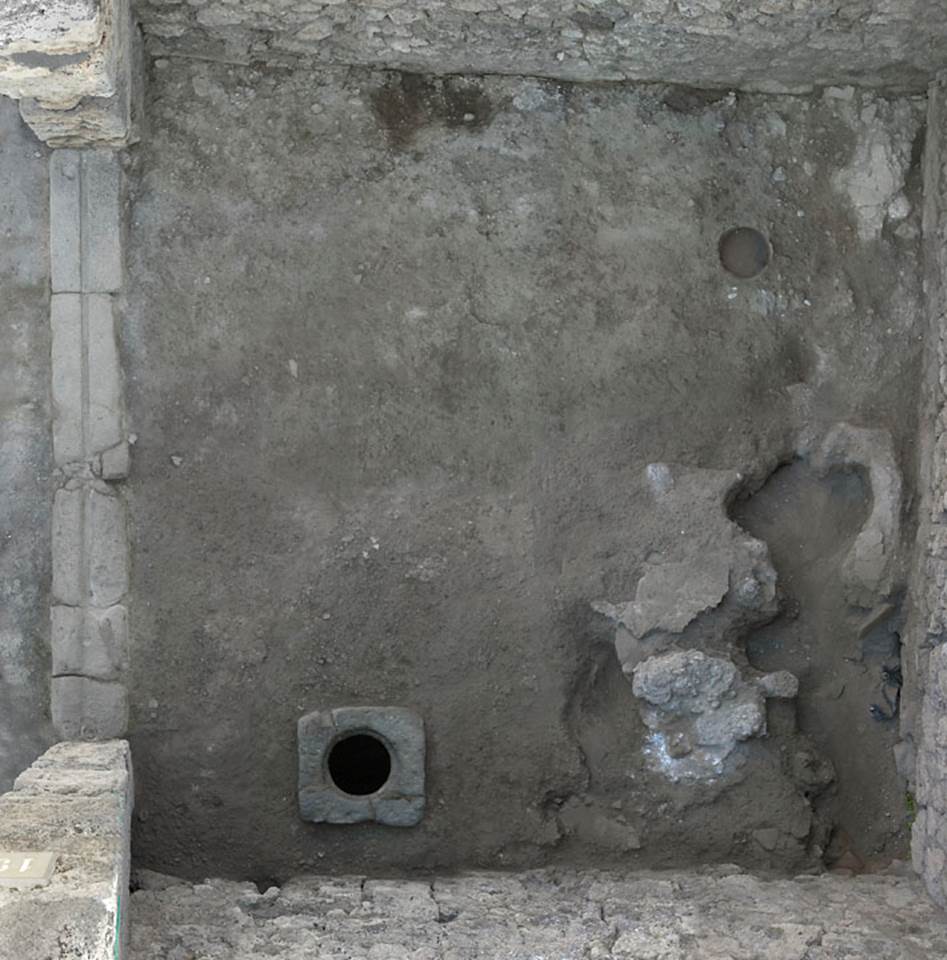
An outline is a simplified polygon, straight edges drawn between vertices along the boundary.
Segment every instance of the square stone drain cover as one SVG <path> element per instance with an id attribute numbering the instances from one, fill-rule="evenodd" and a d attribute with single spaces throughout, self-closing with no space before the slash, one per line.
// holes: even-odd
<path id="1" fill-rule="evenodd" d="M 423 722 L 414 711 L 399 707 L 343 707 L 309 713 L 298 720 L 299 781 L 298 786 L 300 814 L 304 819 L 319 823 L 347 824 L 372 821 L 392 826 L 414 826 L 422 819 L 425 802 L 425 740 Z"/>

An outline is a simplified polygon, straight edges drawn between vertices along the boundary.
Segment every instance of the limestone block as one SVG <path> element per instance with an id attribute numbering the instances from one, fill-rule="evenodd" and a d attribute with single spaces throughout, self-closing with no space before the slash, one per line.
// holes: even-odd
<path id="1" fill-rule="evenodd" d="M 37 960 L 56 957 L 72 957 L 84 960 L 104 960 L 115 956 L 116 900 L 105 885 L 97 885 L 88 897 L 72 896 L 58 900 L 34 894 L 14 900 L 10 895 L 0 896 L 0 960 Z"/>
<path id="2" fill-rule="evenodd" d="M 88 493 L 88 547 L 89 599 L 92 605 L 105 608 L 118 603 L 128 591 L 128 553 L 125 506 L 120 497 L 105 495 L 91 488 Z"/>
<path id="3" fill-rule="evenodd" d="M 59 150 L 52 153 L 49 160 L 50 188 L 49 192 L 50 232 L 50 267 L 51 285 L 53 293 L 81 291 L 80 253 L 81 231 L 81 174 L 82 154 L 75 150 Z"/>
<path id="4" fill-rule="evenodd" d="M 83 429 L 83 369 L 84 365 L 82 299 L 79 294 L 52 294 L 50 310 L 52 353 L 51 384 L 53 407 L 53 442 L 55 462 L 59 467 L 83 459 L 86 454 Z"/>
<path id="5" fill-rule="evenodd" d="M 0 93 L 21 101 L 21 114 L 37 135 L 52 146 L 125 145 L 135 140 L 135 121 L 141 94 L 139 39 L 131 18 L 130 0 L 24 0 L 0 13 Z"/>
<path id="6" fill-rule="evenodd" d="M 86 344 L 85 356 L 88 366 L 88 398 L 86 431 L 86 456 L 93 455 L 112 448 L 122 440 L 122 415 L 123 395 L 112 296 L 100 294 L 89 294 L 84 296 Z"/>
<path id="7" fill-rule="evenodd" d="M 117 497 L 86 483 L 75 482 L 56 492 L 54 500 L 52 540 L 53 566 L 53 598 L 56 603 L 72 606 L 87 604 L 101 608 L 108 608 L 119 602 L 128 590 L 128 552 L 124 503 Z"/>
<path id="8" fill-rule="evenodd" d="M 119 679 L 128 666 L 128 635 L 127 612 L 124 606 L 117 605 L 106 609 L 54 606 L 51 611 L 52 628 L 51 633 L 53 676 L 78 675 L 101 680 Z"/>
<path id="9" fill-rule="evenodd" d="M 122 173 L 119 155 L 113 150 L 98 149 L 83 151 L 81 167 L 82 269 L 82 292 L 95 293 L 118 292 L 122 286 Z"/>
<path id="10" fill-rule="evenodd" d="M 121 682 L 103 681 L 77 676 L 53 677 L 51 688 L 51 709 L 54 726 L 64 738 L 90 740 L 117 738 L 125 734 L 128 722 L 128 705 L 126 688 Z"/>
<path id="11" fill-rule="evenodd" d="M 130 857 L 130 826 L 133 796 L 128 744 L 114 741 L 98 744 L 60 743 L 17 778 L 13 791 L 0 797 L 0 849 L 51 850 L 59 855 L 58 865 L 48 886 L 33 890 L 0 889 L 0 960 L 46 960 L 51 957 L 75 957 L 84 960 L 116 960 L 126 956 L 128 881 Z"/>
<path id="12" fill-rule="evenodd" d="M 74 106 L 85 96 L 110 96 L 115 92 L 118 51 L 112 27 L 116 16 L 121 14 L 122 0 L 45 0 L 41 3 L 5 4 L 0 13 L 0 37 L 5 38 L 0 48 L 0 93 L 13 98 L 34 97 L 48 105 L 66 108 Z"/>
<path id="13" fill-rule="evenodd" d="M 53 427 L 54 452 L 57 465 L 62 466 L 85 459 L 115 447 L 123 438 L 123 394 L 112 298 L 101 294 L 54 294 L 51 301 Z"/>
<path id="14" fill-rule="evenodd" d="M 131 462 L 130 451 L 130 446 L 127 441 L 123 441 L 103 452 L 101 458 L 101 475 L 104 480 L 117 480 L 126 478 L 129 474 Z"/>
<path id="15" fill-rule="evenodd" d="M 52 594 L 54 602 L 78 607 L 83 602 L 85 593 L 82 581 L 83 524 L 83 491 L 77 487 L 59 489 L 54 496 L 52 527 Z"/>
<path id="16" fill-rule="evenodd" d="M 53 293 L 111 293 L 122 288 L 122 173 L 120 159 L 115 151 L 106 149 L 66 150 L 53 152 L 50 159 L 50 196 L 51 280 Z"/>

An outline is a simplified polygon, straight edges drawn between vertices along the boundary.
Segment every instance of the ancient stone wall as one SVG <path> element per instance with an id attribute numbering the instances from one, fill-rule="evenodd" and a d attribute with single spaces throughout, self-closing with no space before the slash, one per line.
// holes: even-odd
<path id="1" fill-rule="evenodd" d="M 843 960 L 896 957 L 900 960 L 935 960 L 947 951 L 947 921 L 924 896 L 916 879 L 892 874 L 851 879 L 829 876 L 764 881 L 728 865 L 695 873 L 649 872 L 629 876 L 597 871 L 538 871 L 527 873 L 478 873 L 433 879 L 391 881 L 352 876 L 302 876 L 261 893 L 254 885 L 214 881 L 193 885 L 141 871 L 138 890 L 132 897 L 132 945 L 134 960 L 169 960 L 184 942 L 198 957 L 409 957 L 413 960 L 501 957 L 582 957 L 597 960 L 640 960 L 764 958 L 768 960 Z"/>
<path id="2" fill-rule="evenodd" d="M 12 791 L 0 797 L 0 845 L 4 884 L 0 885 L 0 960 L 48 960 L 53 957 L 81 960 L 121 960 L 126 957 L 132 790 L 131 757 L 124 740 L 98 743 L 61 743 L 54 746 L 18 777 Z M 39 854 L 56 854 L 53 876 L 46 885 L 36 887 L 10 871 L 11 853 Z"/>
<path id="3" fill-rule="evenodd" d="M 939 80 L 930 87 L 924 179 L 925 282 L 930 326 L 920 445 L 922 472 L 918 564 L 914 577 L 914 626 L 908 636 L 909 665 L 906 714 L 902 722 L 918 741 L 915 790 L 918 811 L 913 833 L 914 864 L 924 877 L 934 898 L 947 904 L 947 440 L 947 238 L 947 154 L 947 123 L 944 82 Z M 912 704 L 920 705 L 919 716 Z"/>
<path id="4" fill-rule="evenodd" d="M 223 60 L 280 62 L 303 56 L 319 63 L 377 65 L 424 72 L 530 74 L 574 80 L 644 79 L 713 87 L 789 91 L 842 83 L 920 90 L 934 69 L 947 61 L 947 8 L 936 0 L 850 0 L 842 4 L 816 0 L 772 0 L 752 4 L 739 0 L 457 0 L 320 0 L 304 3 L 285 0 L 138 0 L 135 8 L 155 52 L 170 50 Z"/>

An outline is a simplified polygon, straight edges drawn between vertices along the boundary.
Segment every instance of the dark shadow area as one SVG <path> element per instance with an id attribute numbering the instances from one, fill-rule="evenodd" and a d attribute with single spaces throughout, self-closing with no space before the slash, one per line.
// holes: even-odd
<path id="1" fill-rule="evenodd" d="M 375 737 L 367 734 L 357 734 L 340 739 L 330 750 L 328 760 L 329 775 L 339 790 L 350 795 L 363 796 L 377 792 L 388 780 L 391 770 L 391 756 L 385 745 Z"/>
<path id="2" fill-rule="evenodd" d="M 900 700 L 900 603 L 885 603 L 868 612 L 851 608 L 845 600 L 840 565 L 871 510 L 871 493 L 866 480 L 858 471 L 840 470 L 823 478 L 816 475 L 803 461 L 795 461 L 777 470 L 760 491 L 732 507 L 733 520 L 767 544 L 779 578 L 783 612 L 773 623 L 755 631 L 746 640 L 746 653 L 753 667 L 763 671 L 789 670 L 798 676 L 797 725 L 835 765 L 837 776 L 837 831 L 827 855 L 830 861 L 853 856 L 867 866 L 872 860 L 906 856 L 909 842 L 902 785 L 896 772 L 891 749 L 898 738 L 896 718 Z"/>

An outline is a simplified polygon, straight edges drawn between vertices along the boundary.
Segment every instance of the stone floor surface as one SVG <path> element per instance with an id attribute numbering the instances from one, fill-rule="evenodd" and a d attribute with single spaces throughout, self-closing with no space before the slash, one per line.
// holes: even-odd
<path id="1" fill-rule="evenodd" d="M 266 957 L 294 960 L 585 960 L 857 960 L 932 960 L 947 957 L 947 918 L 932 905 L 913 876 L 809 877 L 766 881 L 741 872 L 738 867 L 724 866 L 700 874 L 537 871 L 517 874 L 480 873 L 423 881 L 303 876 L 260 893 L 254 884 L 211 880 L 196 885 L 143 871 L 132 899 L 132 960 L 245 960 Z"/>

